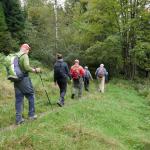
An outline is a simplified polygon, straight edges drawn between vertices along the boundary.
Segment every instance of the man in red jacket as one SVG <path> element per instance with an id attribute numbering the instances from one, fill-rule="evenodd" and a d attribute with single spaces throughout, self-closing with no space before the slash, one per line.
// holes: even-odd
<path id="1" fill-rule="evenodd" d="M 76 59 L 75 62 L 75 64 L 71 67 L 70 72 L 71 76 L 73 80 L 73 92 L 71 97 L 73 100 L 75 96 L 79 98 L 82 96 L 83 81 L 83 79 L 85 72 L 82 66 L 79 65 L 79 60 Z"/>

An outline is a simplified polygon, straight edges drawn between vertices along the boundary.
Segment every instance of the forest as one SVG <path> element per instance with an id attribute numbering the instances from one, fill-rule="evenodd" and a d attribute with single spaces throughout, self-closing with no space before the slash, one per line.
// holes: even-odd
<path id="1" fill-rule="evenodd" d="M 69 65 L 72 64 L 73 60 L 77 58 L 79 59 L 82 65 L 88 65 L 91 69 L 93 73 L 100 63 L 104 63 L 111 77 L 118 77 L 120 76 L 126 79 L 130 80 L 138 78 L 149 78 L 150 66 L 150 4 L 149 0 L 74 0 L 66 0 L 63 7 L 52 1 L 42 0 L 25 0 L 23 6 L 19 0 L 0 0 L 0 51 L 1 55 L 8 55 L 8 54 L 19 50 L 19 46 L 23 43 L 28 43 L 32 48 L 31 57 L 40 61 L 46 65 L 52 68 L 55 61 L 55 57 L 58 52 L 63 54 L 65 61 L 67 61 Z"/>

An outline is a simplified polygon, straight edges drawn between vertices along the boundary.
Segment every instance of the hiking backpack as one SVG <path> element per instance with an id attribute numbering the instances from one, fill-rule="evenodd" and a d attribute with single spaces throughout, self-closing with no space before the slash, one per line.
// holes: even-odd
<path id="1" fill-rule="evenodd" d="M 7 73 L 7 79 L 13 82 L 19 81 L 22 80 L 22 79 L 24 75 L 20 68 L 19 61 L 20 57 L 25 54 L 23 54 L 20 56 L 19 57 L 16 53 L 14 54 L 10 54 L 6 57 L 5 61 L 5 65 Z"/>
<path id="2" fill-rule="evenodd" d="M 79 71 L 80 73 L 79 68 L 80 67 L 75 66 L 72 71 L 72 74 L 71 75 L 74 80 L 75 80 L 79 79 L 80 75 Z"/>
<path id="3" fill-rule="evenodd" d="M 104 68 L 99 68 L 98 73 L 98 77 L 101 78 L 105 75 L 105 72 Z"/>
<path id="4" fill-rule="evenodd" d="M 67 74 L 66 76 L 65 71 L 63 64 L 64 63 L 59 63 L 57 62 L 54 67 L 54 72 L 56 76 L 57 79 L 64 78 L 66 78 Z"/>

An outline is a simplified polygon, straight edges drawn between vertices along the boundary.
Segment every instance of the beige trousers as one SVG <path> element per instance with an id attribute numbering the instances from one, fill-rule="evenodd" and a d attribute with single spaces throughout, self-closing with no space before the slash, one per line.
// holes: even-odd
<path id="1" fill-rule="evenodd" d="M 105 83 L 105 76 L 101 77 L 103 78 L 98 78 L 99 84 L 99 91 L 103 93 L 104 93 Z"/>

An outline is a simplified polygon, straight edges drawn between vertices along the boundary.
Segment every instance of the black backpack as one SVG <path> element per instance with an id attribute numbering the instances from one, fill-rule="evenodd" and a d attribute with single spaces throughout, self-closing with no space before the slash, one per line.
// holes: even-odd
<path id="1" fill-rule="evenodd" d="M 65 72 L 66 72 L 65 70 L 64 63 L 58 62 L 57 62 L 54 67 L 54 73 L 57 79 L 62 78 L 66 78 L 67 76 Z"/>

